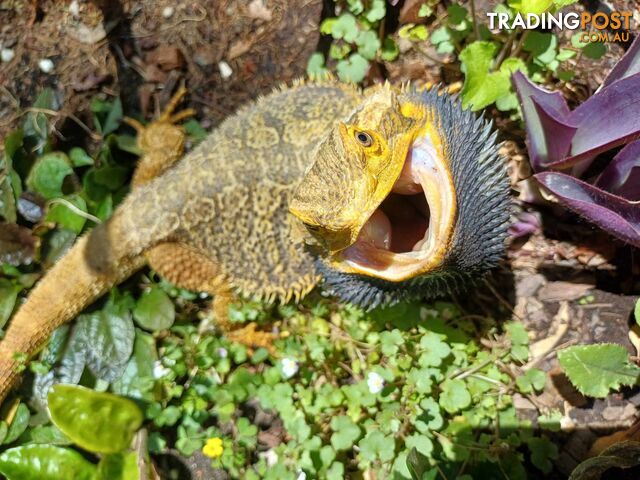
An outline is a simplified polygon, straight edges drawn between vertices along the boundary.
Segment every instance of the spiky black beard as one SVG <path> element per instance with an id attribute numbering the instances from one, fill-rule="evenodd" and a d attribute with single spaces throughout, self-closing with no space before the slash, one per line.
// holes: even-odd
<path id="1" fill-rule="evenodd" d="M 456 292 L 497 265 L 504 254 L 510 208 L 509 186 L 505 160 L 499 155 L 496 140 L 497 133 L 492 131 L 492 123 L 461 107 L 460 102 L 445 94 L 439 94 L 436 88 L 418 93 L 414 87 L 404 94 L 408 100 L 434 109 L 439 115 L 438 129 L 448 154 L 457 203 L 457 217 L 450 249 L 442 266 L 437 270 L 421 276 L 401 282 L 393 282 L 358 274 L 348 274 L 332 269 L 326 259 L 321 256 L 317 258 L 316 267 L 323 279 L 323 290 L 345 301 L 367 309 L 390 305 L 405 300 L 434 298 Z"/>

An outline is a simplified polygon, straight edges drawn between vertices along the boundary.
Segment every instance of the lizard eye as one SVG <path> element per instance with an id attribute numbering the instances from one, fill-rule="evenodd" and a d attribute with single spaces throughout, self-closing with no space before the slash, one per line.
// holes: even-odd
<path id="1" fill-rule="evenodd" d="M 320 228 L 318 225 L 314 225 L 305 223 L 305 227 L 309 230 L 313 232 L 317 232 L 321 229 Z"/>
<path id="2" fill-rule="evenodd" d="M 360 131 L 355 133 L 355 137 L 358 142 L 363 146 L 365 147 L 369 147 L 373 144 L 373 140 L 371 136 L 368 133 Z"/>

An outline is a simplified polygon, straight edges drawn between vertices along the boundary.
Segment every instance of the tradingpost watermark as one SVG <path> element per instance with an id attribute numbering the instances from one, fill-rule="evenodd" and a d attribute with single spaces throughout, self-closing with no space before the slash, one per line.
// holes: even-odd
<path id="1" fill-rule="evenodd" d="M 629 42 L 633 19 L 633 11 L 613 11 L 609 13 L 599 12 L 593 14 L 586 12 L 560 12 L 553 14 L 548 12 L 539 14 L 529 13 L 525 14 L 516 13 L 514 17 L 505 12 L 487 12 L 490 29 L 514 29 L 518 27 L 525 29 L 548 28 L 554 28 L 573 30 L 582 30 L 580 42 Z"/>

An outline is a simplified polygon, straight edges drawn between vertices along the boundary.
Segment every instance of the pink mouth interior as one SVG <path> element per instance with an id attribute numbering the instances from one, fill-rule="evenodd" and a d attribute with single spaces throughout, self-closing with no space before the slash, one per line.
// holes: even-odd
<path id="1" fill-rule="evenodd" d="M 422 186 L 419 181 L 418 172 L 412 161 L 406 161 L 400 176 L 394 185 L 392 191 L 370 217 L 363 227 L 355 244 L 344 251 L 348 258 L 351 249 L 357 246 L 361 247 L 367 245 L 396 253 L 402 253 L 420 250 L 427 236 L 430 215 L 429 208 Z M 412 158 L 409 151 L 408 159 Z"/>

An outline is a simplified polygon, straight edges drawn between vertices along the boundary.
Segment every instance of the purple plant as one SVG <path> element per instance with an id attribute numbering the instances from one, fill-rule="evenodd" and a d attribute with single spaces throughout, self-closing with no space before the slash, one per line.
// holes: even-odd
<path id="1" fill-rule="evenodd" d="M 636 247 L 640 247 L 640 58 L 640 36 L 613 69 L 595 94 L 571 111 L 560 92 L 550 92 L 535 85 L 521 72 L 515 72 L 512 79 L 520 100 L 527 132 L 527 146 L 535 179 L 558 198 L 559 202 L 601 228 Z M 583 178 L 597 155 L 621 145 L 626 145 L 610 161 L 600 174 L 594 177 Z"/>

